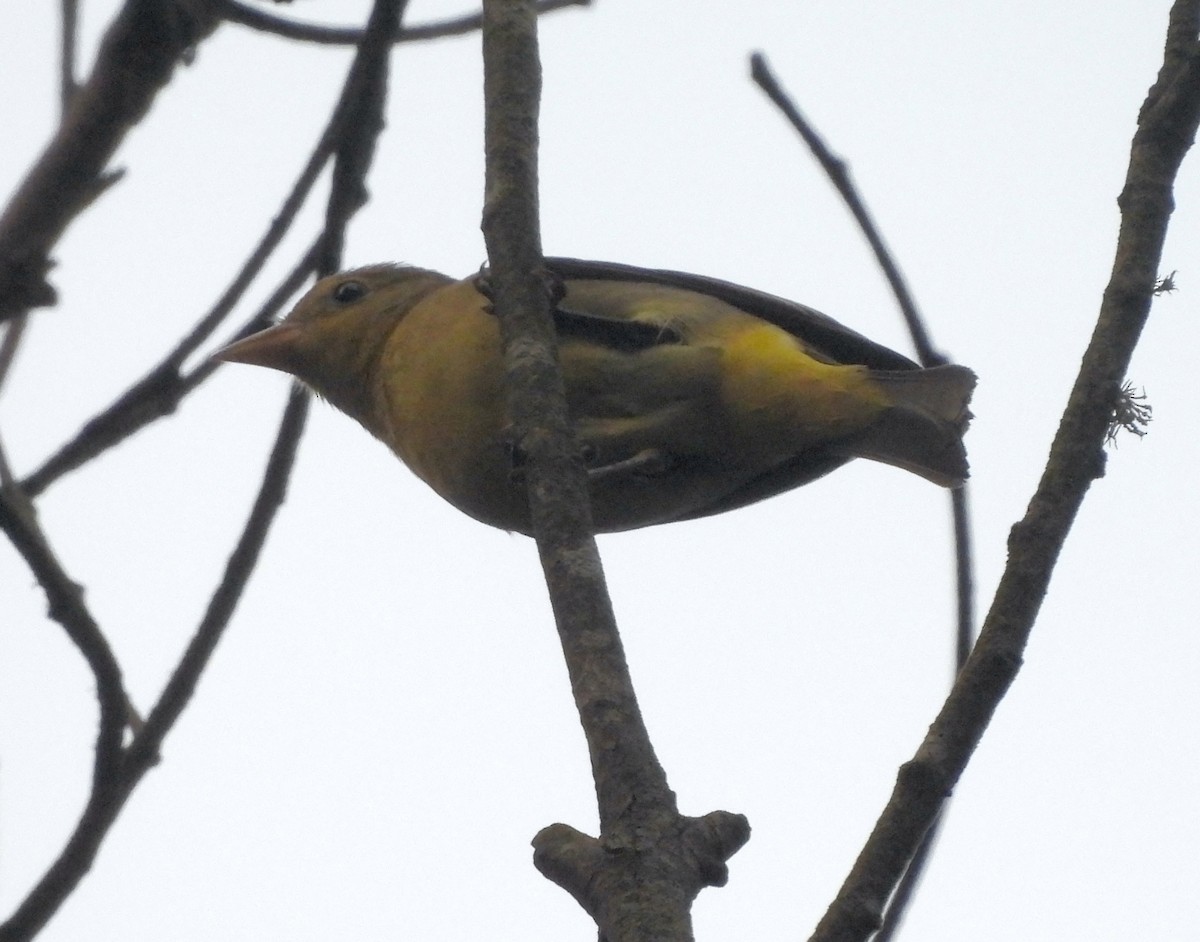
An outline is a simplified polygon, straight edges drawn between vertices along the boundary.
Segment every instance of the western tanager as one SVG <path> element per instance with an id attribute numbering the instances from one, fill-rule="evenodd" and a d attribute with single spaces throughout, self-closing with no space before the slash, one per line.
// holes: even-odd
<path id="1" fill-rule="evenodd" d="M 546 268 L 562 289 L 554 315 L 570 414 L 587 469 L 596 530 L 616 531 L 721 513 L 808 483 L 853 458 L 864 457 L 904 468 L 945 487 L 959 486 L 968 474 L 962 438 L 975 376 L 956 364 L 925 369 L 807 307 L 720 280 L 674 272 L 568 259 L 546 259 Z M 319 280 L 280 324 L 236 342 L 217 354 L 223 359 L 271 367 L 294 375 L 378 437 L 442 497 L 476 519 L 507 530 L 530 531 L 525 486 L 514 472 L 498 325 L 478 276 L 460 280 L 419 268 L 382 263 Z"/>

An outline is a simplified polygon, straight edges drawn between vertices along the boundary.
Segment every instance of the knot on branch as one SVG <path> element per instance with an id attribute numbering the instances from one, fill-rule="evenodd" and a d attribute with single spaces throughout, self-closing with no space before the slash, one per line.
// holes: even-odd
<path id="1" fill-rule="evenodd" d="M 688 818 L 680 837 L 683 849 L 689 854 L 704 885 L 720 887 L 728 882 L 727 860 L 749 840 L 750 830 L 748 820 L 744 815 L 722 811 L 715 811 L 698 818 Z"/>
<path id="2" fill-rule="evenodd" d="M 606 853 L 597 839 L 585 834 L 566 824 L 557 823 L 540 830 L 531 843 L 534 849 L 534 866 L 544 876 L 570 893 L 585 910 L 594 915 L 589 890 L 592 876 L 600 873 L 604 866 Z"/>
<path id="3" fill-rule="evenodd" d="M 546 827 L 533 838 L 534 865 L 542 874 L 568 892 L 595 919 L 604 937 L 618 937 L 611 930 L 622 921 L 622 914 L 649 905 L 682 918 L 696 895 L 706 886 L 723 886 L 728 880 L 727 860 L 749 840 L 750 828 L 745 815 L 716 810 L 701 817 L 673 816 L 663 829 L 640 827 L 635 841 L 594 838 L 562 823 Z"/>
<path id="4" fill-rule="evenodd" d="M 47 280 L 48 273 L 53 264 L 46 256 L 35 254 L 31 256 L 14 257 L 0 261 L 0 320 L 21 315 L 34 308 L 51 306 L 57 302 L 57 293 Z"/>

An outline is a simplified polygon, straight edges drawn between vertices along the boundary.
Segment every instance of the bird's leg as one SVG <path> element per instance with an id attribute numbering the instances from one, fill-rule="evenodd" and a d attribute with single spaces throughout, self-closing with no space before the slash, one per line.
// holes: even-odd
<path id="1" fill-rule="evenodd" d="M 669 470 L 671 462 L 667 454 L 662 450 L 655 448 L 647 448 L 627 458 L 604 465 L 588 468 L 589 481 L 600 481 L 619 475 L 637 475 L 648 477 L 660 475 Z M 583 454 L 587 460 L 587 445 Z"/>
<path id="2" fill-rule="evenodd" d="M 644 477 L 658 476 L 668 471 L 672 463 L 667 453 L 660 449 L 654 448 L 643 449 L 629 457 L 593 467 L 597 452 L 593 445 L 585 441 L 580 444 L 580 456 L 586 465 L 589 482 L 610 479 L 619 475 L 636 475 Z M 501 444 L 508 456 L 510 465 L 509 480 L 519 485 L 525 479 L 525 455 L 523 449 L 513 433 L 512 427 L 508 425 L 501 434 Z"/>

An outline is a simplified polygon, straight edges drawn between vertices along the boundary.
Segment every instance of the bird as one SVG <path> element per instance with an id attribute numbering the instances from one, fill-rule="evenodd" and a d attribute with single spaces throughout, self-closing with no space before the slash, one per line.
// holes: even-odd
<path id="1" fill-rule="evenodd" d="M 712 277 L 605 262 L 547 257 L 545 266 L 569 416 L 585 464 L 595 530 L 598 534 L 695 519 L 736 509 L 814 481 L 857 457 L 900 467 L 947 489 L 962 486 L 969 472 L 963 439 L 976 377 L 967 367 L 947 363 L 926 368 L 804 305 Z M 272 368 L 292 375 L 377 437 L 441 497 L 476 520 L 509 531 L 531 533 L 528 499 L 506 412 L 504 368 L 498 321 L 491 306 L 486 269 L 463 280 L 418 267 L 385 262 L 321 278 L 280 322 L 217 351 L 217 359 Z"/>

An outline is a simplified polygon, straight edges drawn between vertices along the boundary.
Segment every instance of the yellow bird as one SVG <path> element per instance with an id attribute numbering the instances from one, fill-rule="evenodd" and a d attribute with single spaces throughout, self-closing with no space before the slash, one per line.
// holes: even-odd
<path id="1" fill-rule="evenodd" d="M 968 473 L 962 438 L 976 376 L 963 366 L 924 368 L 803 305 L 708 277 L 572 259 L 546 259 L 546 267 L 564 289 L 554 314 L 570 415 L 586 462 L 596 530 L 603 533 L 701 517 L 743 506 L 812 481 L 858 456 L 905 468 L 947 488 L 961 485 Z M 383 263 L 319 280 L 281 323 L 220 350 L 220 359 L 267 366 L 293 374 L 388 445 L 415 473 L 455 507 L 486 524 L 526 533 L 531 529 L 524 484 L 514 472 L 498 325 L 478 276 L 459 281 L 429 270 Z"/>

